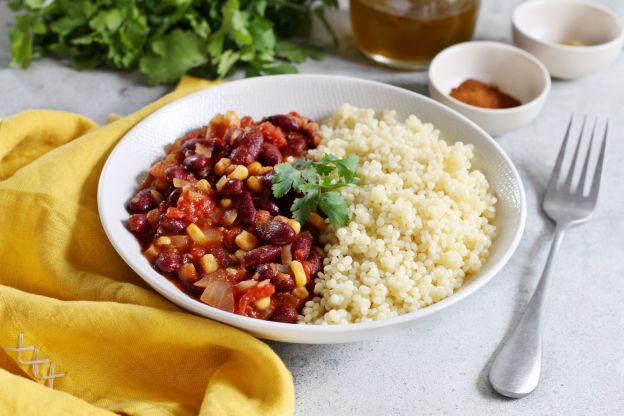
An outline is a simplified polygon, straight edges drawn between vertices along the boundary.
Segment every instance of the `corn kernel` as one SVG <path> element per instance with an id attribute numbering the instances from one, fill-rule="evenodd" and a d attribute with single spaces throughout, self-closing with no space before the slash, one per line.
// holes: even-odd
<path id="1" fill-rule="evenodd" d="M 253 192 L 254 192 L 258 193 L 262 191 L 262 186 L 260 182 L 256 176 L 252 176 L 247 179 L 247 187 Z"/>
<path id="2" fill-rule="evenodd" d="M 152 189 L 151 191 L 150 189 L 150 194 L 157 204 L 161 202 L 163 199 L 163 197 L 161 193 L 157 191 Z"/>
<path id="3" fill-rule="evenodd" d="M 292 292 L 292 294 L 296 297 L 300 299 L 304 299 L 308 297 L 310 295 L 309 294 L 308 290 L 304 287 L 296 287 Z"/>
<path id="4" fill-rule="evenodd" d="M 158 246 L 163 246 L 170 245 L 171 243 L 171 239 L 167 236 L 162 236 L 158 238 L 155 243 Z"/>
<path id="5" fill-rule="evenodd" d="M 222 207 L 227 209 L 228 208 L 232 205 L 232 200 L 228 198 L 223 198 L 225 199 L 221 199 L 219 203 L 221 206 Z"/>
<path id="6" fill-rule="evenodd" d="M 152 243 L 148 249 L 143 252 L 143 254 L 148 260 L 152 261 L 158 256 L 159 252 L 159 251 Z"/>
<path id="7" fill-rule="evenodd" d="M 247 178 L 249 174 L 247 167 L 246 167 L 242 165 L 237 165 L 233 171 L 229 174 L 228 178 L 233 179 L 238 179 L 243 180 L 247 179 Z"/>
<path id="8" fill-rule="evenodd" d="M 263 166 L 265 167 L 261 167 L 256 174 L 257 175 L 263 175 L 268 173 L 272 171 L 274 168 L 270 166 Z"/>
<path id="9" fill-rule="evenodd" d="M 230 159 L 226 158 L 221 158 L 214 166 L 214 173 L 218 175 L 220 175 L 224 174 L 226 169 L 231 163 Z"/>
<path id="10" fill-rule="evenodd" d="M 183 179 L 177 178 L 173 178 L 173 180 L 172 182 L 174 187 L 179 188 L 181 188 L 189 184 L 189 182 Z"/>
<path id="11" fill-rule="evenodd" d="M 215 185 L 216 188 L 218 192 L 220 192 L 227 182 L 228 178 L 226 176 L 222 176 L 219 180 Z"/>
<path id="12" fill-rule="evenodd" d="M 233 224 L 237 217 L 237 211 L 234 209 L 227 209 L 223 214 L 223 220 L 224 224 L 229 226 L 229 225 Z"/>
<path id="13" fill-rule="evenodd" d="M 256 175 L 262 167 L 262 165 L 257 161 L 255 161 L 248 165 L 247 168 L 250 175 Z"/>
<path id="14" fill-rule="evenodd" d="M 308 221 L 311 225 L 320 230 L 324 229 L 326 225 L 325 221 L 319 214 L 315 213 L 311 213 L 310 217 Z"/>
<path id="15" fill-rule="evenodd" d="M 199 143 L 195 145 L 195 153 L 205 157 L 209 159 L 212 157 L 212 152 L 209 148 L 202 145 L 202 144 Z"/>
<path id="16" fill-rule="evenodd" d="M 218 268 L 219 266 L 217 261 L 214 255 L 212 254 L 206 254 L 200 258 L 200 267 L 201 265 L 203 271 L 207 274 L 215 272 Z"/>
<path id="17" fill-rule="evenodd" d="M 225 168 L 224 174 L 227 175 L 231 174 L 236 168 L 239 165 L 233 165 L 231 164 Z"/>
<path id="18" fill-rule="evenodd" d="M 235 238 L 235 243 L 241 250 L 248 251 L 256 247 L 258 243 L 258 240 L 256 236 L 244 230 Z"/>
<path id="19" fill-rule="evenodd" d="M 262 298 L 254 302 L 254 304 L 258 310 L 263 310 L 267 309 L 270 305 L 271 297 L 269 296 Z"/>
<path id="20" fill-rule="evenodd" d="M 192 281 L 196 280 L 197 276 L 197 273 L 195 267 L 192 263 L 189 263 L 182 265 L 178 271 L 178 276 L 183 280 L 188 281 Z"/>
<path id="21" fill-rule="evenodd" d="M 234 255 L 238 260 L 242 260 L 246 253 L 245 251 L 238 249 L 234 254 Z"/>
<path id="22" fill-rule="evenodd" d="M 307 281 L 307 279 L 303 266 L 300 261 L 295 260 L 291 262 L 290 267 L 293 273 L 295 281 L 297 287 L 302 287 L 306 285 Z"/>
<path id="23" fill-rule="evenodd" d="M 293 219 L 291 219 L 287 221 L 287 223 L 295 232 L 295 234 L 299 234 L 299 233 L 301 229 L 301 224 L 297 221 Z"/>
<path id="24" fill-rule="evenodd" d="M 186 228 L 187 233 L 191 238 L 194 242 L 201 244 L 207 242 L 207 238 L 203 232 L 196 224 L 192 223 Z"/>
<path id="25" fill-rule="evenodd" d="M 201 190 L 206 191 L 210 189 L 210 183 L 205 179 L 201 179 L 201 180 L 197 182 L 197 187 Z"/>

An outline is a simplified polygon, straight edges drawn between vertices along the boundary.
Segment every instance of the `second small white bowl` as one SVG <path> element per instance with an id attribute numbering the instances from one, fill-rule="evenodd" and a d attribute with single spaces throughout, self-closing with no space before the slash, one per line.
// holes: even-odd
<path id="1" fill-rule="evenodd" d="M 457 44 L 440 52 L 431 63 L 429 69 L 429 90 L 431 97 L 465 115 L 492 135 L 500 135 L 516 129 L 528 124 L 539 114 L 543 107 L 550 89 L 551 81 L 547 70 L 535 57 L 520 49 L 510 45 L 494 42 L 475 41 Z M 501 109 L 483 108 L 467 104 L 450 96 L 450 91 L 468 79 L 475 79 L 485 83 L 496 85 L 501 91 L 518 99 L 522 104 L 516 107 Z"/>
<path id="2" fill-rule="evenodd" d="M 554 1 L 533 0 L 522 3 L 514 11 L 512 19 L 514 44 L 536 56 L 546 66 L 553 77 L 564 79 L 576 79 L 598 71 L 612 64 L 620 53 L 624 42 L 624 27 L 618 16 L 600 5 L 579 0 Z M 573 46 L 560 44 L 564 41 L 578 41 L 587 46 Z"/>

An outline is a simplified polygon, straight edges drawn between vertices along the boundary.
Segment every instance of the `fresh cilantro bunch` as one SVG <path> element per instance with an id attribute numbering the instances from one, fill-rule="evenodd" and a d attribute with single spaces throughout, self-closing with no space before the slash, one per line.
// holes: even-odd
<path id="1" fill-rule="evenodd" d="M 302 63 L 306 58 L 321 59 L 324 55 L 319 48 L 307 42 L 314 16 L 318 17 L 336 41 L 336 37 L 325 18 L 325 10 L 329 7 L 337 7 L 337 0 L 9 0 L 9 7 L 18 13 L 15 17 L 15 24 L 10 30 L 12 64 L 27 68 L 33 59 L 48 55 L 67 59 L 75 68 L 86 69 L 104 66 L 122 70 L 138 69 L 147 76 L 150 84 L 172 83 L 185 74 L 201 75 L 222 78 L 237 68 L 245 69 L 247 76 L 298 72 L 292 63 Z"/>
<path id="2" fill-rule="evenodd" d="M 358 179 L 356 175 L 358 164 L 358 157 L 352 154 L 344 159 L 340 159 L 330 154 L 325 154 L 319 162 L 299 159 L 292 163 L 282 163 L 275 166 L 275 175 L 272 180 L 272 187 L 273 195 L 277 198 L 281 198 L 292 189 L 300 192 L 305 195 L 294 200 L 291 209 L 294 219 L 303 224 L 309 219 L 312 212 L 316 212 L 318 208 L 328 216 L 329 222 L 336 226 L 345 226 L 350 218 L 347 204 L 343 197 L 334 190 L 357 183 Z"/>

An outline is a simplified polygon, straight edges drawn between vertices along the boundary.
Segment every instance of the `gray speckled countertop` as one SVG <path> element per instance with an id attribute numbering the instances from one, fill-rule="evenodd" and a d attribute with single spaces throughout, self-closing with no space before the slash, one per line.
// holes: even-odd
<path id="1" fill-rule="evenodd" d="M 345 345 L 293 345 L 270 343 L 293 373 L 296 385 L 297 415 L 562 415 L 624 415 L 624 185 L 624 59 L 621 55 L 616 64 L 601 73 L 573 82 L 555 81 L 543 113 L 532 125 L 497 139 L 519 169 L 528 196 L 528 219 L 525 234 L 514 257 L 496 278 L 470 298 L 406 331 L 371 341 Z M 502 399 L 491 390 L 486 378 L 491 356 L 528 301 L 540 273 L 553 229 L 538 207 L 569 116 L 574 111 L 610 116 L 612 124 L 605 176 L 597 212 L 592 222 L 568 232 L 555 266 L 555 277 L 548 305 L 541 386 L 530 396 L 519 400 Z M 38 61 L 27 71 L 6 68 L 10 59 L 6 29 L 12 20 L 4 2 L 0 1 L 0 117 L 28 108 L 50 108 L 79 112 L 103 123 L 108 112 L 129 113 L 162 95 L 168 88 L 147 88 L 138 74 L 120 74 L 107 71 L 77 72 L 53 60 Z M 343 10 L 330 16 L 342 38 L 342 50 L 323 61 L 302 64 L 300 72 L 343 74 L 387 82 L 425 94 L 427 74 L 393 71 L 368 62 L 358 53 L 350 38 L 347 12 Z M 519 0 L 485 0 L 475 38 L 509 42 L 511 9 Z M 624 17 L 624 1 L 602 0 Z"/>

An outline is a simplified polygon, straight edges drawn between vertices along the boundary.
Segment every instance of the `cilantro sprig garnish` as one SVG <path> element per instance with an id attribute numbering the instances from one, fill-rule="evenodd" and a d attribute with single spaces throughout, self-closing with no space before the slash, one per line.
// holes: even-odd
<path id="1" fill-rule="evenodd" d="M 303 224 L 309 219 L 312 212 L 316 212 L 319 208 L 327 217 L 332 225 L 339 226 L 345 226 L 349 219 L 349 212 L 347 204 L 343 197 L 334 190 L 354 184 L 360 179 L 356 177 L 358 162 L 357 156 L 352 154 L 342 160 L 331 154 L 325 154 L 321 160 L 317 162 L 303 159 L 299 159 L 291 163 L 282 163 L 275 166 L 275 175 L 272 180 L 273 197 L 280 198 L 287 194 L 292 189 L 301 192 L 303 196 L 294 200 L 291 209 L 294 219 Z"/>

